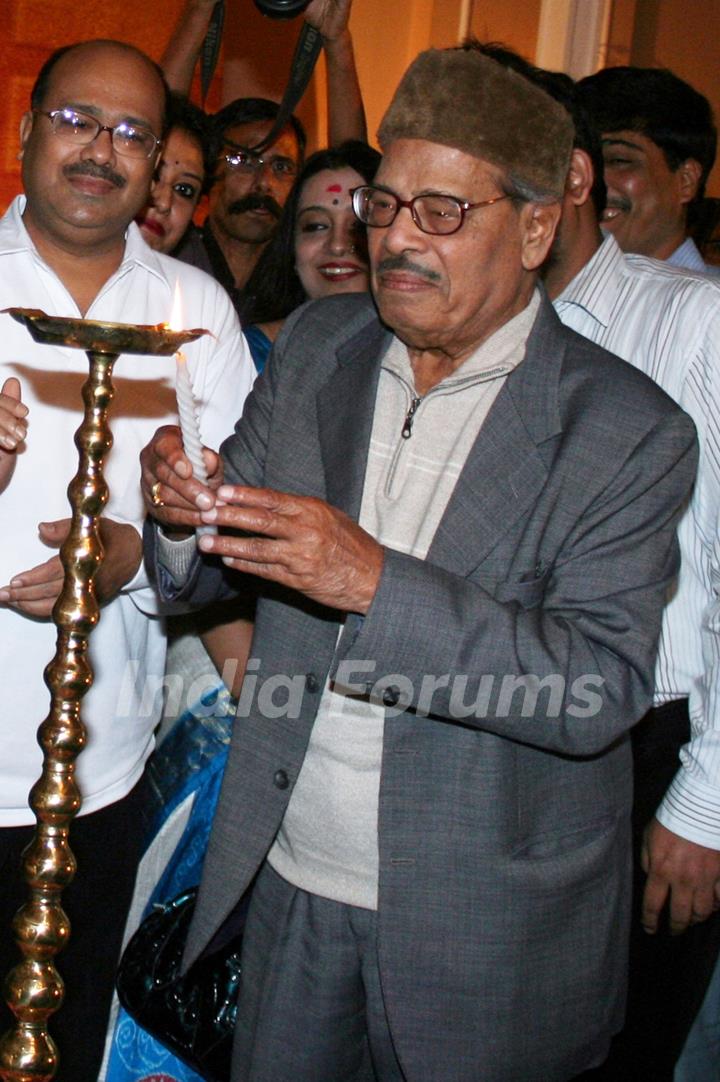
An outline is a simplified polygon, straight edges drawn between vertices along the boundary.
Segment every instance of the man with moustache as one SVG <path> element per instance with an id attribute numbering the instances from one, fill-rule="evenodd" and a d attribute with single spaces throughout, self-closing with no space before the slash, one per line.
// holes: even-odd
<path id="1" fill-rule="evenodd" d="M 537 88 L 478 53 L 432 50 L 419 56 L 402 81 L 378 132 L 384 156 L 374 184 L 355 191 L 355 211 L 368 227 L 373 297 L 333 297 L 291 315 L 206 488 L 194 481 L 174 430 L 162 429 L 142 456 L 147 505 L 162 527 L 148 528 L 147 543 L 162 594 L 200 603 L 244 590 L 247 572 L 261 580 L 255 638 L 186 956 L 189 964 L 217 932 L 230 934 L 238 901 L 252 880 L 231 1081 L 380 1082 L 560 1082 L 601 1061 L 622 1012 L 629 887 L 630 726 L 647 709 L 664 593 L 678 565 L 674 528 L 694 472 L 694 438 L 688 418 L 646 376 L 563 328 L 536 284 L 552 240 L 570 156 L 573 129 L 563 109 Z M 222 527 L 218 536 L 180 539 L 201 521 Z M 547 699 L 548 681 L 563 685 L 559 702 Z M 524 695 L 502 693 L 518 679 Z"/>
<path id="2" fill-rule="evenodd" d="M 258 154 L 249 148 L 259 145 L 271 130 L 279 108 L 275 102 L 261 98 L 240 98 L 228 104 L 211 118 L 213 138 L 219 149 L 215 174 L 209 196 L 208 216 L 201 229 L 191 228 L 176 254 L 178 258 L 211 273 L 228 292 L 237 308 L 241 305 L 242 292 L 266 243 L 270 239 L 303 160 L 305 144 L 305 132 L 299 120 L 293 115 L 270 145 Z"/>
<path id="3" fill-rule="evenodd" d="M 211 191 L 209 213 L 202 229 L 190 228 L 177 256 L 213 274 L 231 295 L 238 311 L 242 313 L 243 291 L 265 245 L 272 233 L 303 160 L 306 138 L 301 122 L 293 115 L 270 146 L 257 156 L 249 149 L 260 144 L 268 134 L 278 114 L 278 103 L 264 98 L 238 98 L 212 117 L 219 152 L 215 182 Z M 364 109 L 356 70 L 349 24 L 352 0 L 312 0 L 303 11 L 304 20 L 321 34 L 327 73 L 328 140 L 332 147 L 351 139 L 367 139 Z M 192 78 L 214 7 L 212 0 L 188 0 L 161 61 L 171 88 L 189 94 Z"/>
<path id="4" fill-rule="evenodd" d="M 53 54 L 40 71 L 20 131 L 23 190 L 0 222 L 0 307 L 35 307 L 54 315 L 155 325 L 170 319 L 176 283 L 180 285 L 186 325 L 207 328 L 213 333 L 186 347 L 188 369 L 199 405 L 203 438 L 215 444 L 230 430 L 252 381 L 253 367 L 227 296 L 209 276 L 150 250 L 132 220 L 146 201 L 164 130 L 165 84 L 157 66 L 134 47 L 115 41 L 94 41 L 66 47 Z M 60 1076 L 68 1082 L 91 1082 L 99 1071 L 117 958 L 145 827 L 142 777 L 159 717 L 165 650 L 163 623 L 141 562 L 142 497 L 140 493 L 138 454 L 161 418 L 176 420 L 173 358 L 127 355 L 114 364 L 111 422 L 114 444 L 104 469 L 110 493 L 100 532 L 107 555 L 94 581 L 102 615 L 88 645 L 95 682 L 81 702 L 88 743 L 77 761 L 77 778 L 83 805 L 69 832 L 79 870 L 61 898 L 72 927 L 69 943 L 56 961 L 66 987 L 65 1001 L 48 1026 L 60 1049 Z M 57 549 L 68 533 L 67 486 L 78 468 L 73 436 L 82 418 L 81 388 L 87 377 L 87 358 L 82 351 L 37 343 L 8 315 L 0 315 L 0 506 L 5 527 L 0 538 L 0 686 L 2 690 L 0 780 L 0 977 L 20 960 L 10 927 L 13 914 L 27 898 L 20 854 L 33 835 L 34 816 L 26 802 L 43 764 L 35 730 L 48 713 L 49 697 L 42 672 L 54 653 L 56 630 L 49 616 L 64 579 Z M 0 1030 L 9 1029 L 12 1019 L 4 1003 L 0 1007 Z"/>
<path id="5" fill-rule="evenodd" d="M 720 270 L 705 263 L 688 232 L 688 218 L 704 194 L 706 181 L 715 161 L 717 134 L 710 105 L 704 96 L 669 70 L 621 66 L 603 69 L 577 83 L 578 98 L 602 137 L 607 203 L 601 219 L 602 228 L 613 235 L 623 251 L 661 259 L 676 267 L 717 275 Z"/>
<path id="6" fill-rule="evenodd" d="M 695 420 L 700 443 L 700 460 L 693 497 L 680 522 L 681 574 L 664 613 L 656 670 L 654 706 L 632 732 L 635 782 L 633 821 L 634 847 L 634 904 L 630 943 L 629 997 L 625 1025 L 614 1041 L 608 1061 L 587 1079 L 610 1082 L 645 1076 L 656 1082 L 672 1082 L 677 1061 L 709 983 L 720 947 L 720 837 L 717 810 L 720 799 L 719 742 L 720 647 L 716 582 L 720 574 L 717 537 L 720 514 L 720 464 L 716 453 L 720 437 L 720 288 L 704 275 L 682 275 L 660 262 L 620 251 L 625 225 L 603 237 L 599 226 L 608 222 L 604 211 L 603 158 L 599 139 L 582 108 L 585 95 L 553 73 L 538 72 L 526 65 L 528 77 L 539 79 L 575 116 L 576 138 L 559 227 L 544 284 L 563 322 L 629 361 L 656 380 Z"/>

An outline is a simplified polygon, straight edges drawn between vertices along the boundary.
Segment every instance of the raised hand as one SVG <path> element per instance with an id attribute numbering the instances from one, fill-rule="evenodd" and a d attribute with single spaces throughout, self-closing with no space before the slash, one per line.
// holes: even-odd
<path id="1" fill-rule="evenodd" d="M 347 30 L 352 0 L 311 0 L 304 13 L 305 20 L 312 26 L 319 31 L 326 42 L 335 40 Z"/>
<path id="2" fill-rule="evenodd" d="M 21 387 L 18 379 L 11 377 L 4 382 L 0 391 L 0 493 L 7 486 L 15 466 L 17 450 L 27 437 L 27 423 L 28 407 L 21 401 Z"/>

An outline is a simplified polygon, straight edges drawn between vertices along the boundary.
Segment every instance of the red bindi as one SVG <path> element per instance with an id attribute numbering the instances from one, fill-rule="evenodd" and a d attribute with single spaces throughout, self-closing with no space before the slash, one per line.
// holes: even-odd
<path id="1" fill-rule="evenodd" d="M 341 192 L 342 188 L 340 184 L 334 184 L 327 187 L 327 192 Z"/>

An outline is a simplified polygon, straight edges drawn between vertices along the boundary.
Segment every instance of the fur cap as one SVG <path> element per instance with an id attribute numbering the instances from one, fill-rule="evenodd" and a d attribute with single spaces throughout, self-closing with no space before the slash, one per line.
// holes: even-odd
<path id="1" fill-rule="evenodd" d="M 378 139 L 382 150 L 399 138 L 422 139 L 457 149 L 487 161 L 543 193 L 560 198 L 564 190 L 574 136 L 572 121 L 564 107 L 527 79 L 479 52 L 458 48 L 445 50 L 431 49 L 420 54 L 404 75 L 379 128 Z"/>

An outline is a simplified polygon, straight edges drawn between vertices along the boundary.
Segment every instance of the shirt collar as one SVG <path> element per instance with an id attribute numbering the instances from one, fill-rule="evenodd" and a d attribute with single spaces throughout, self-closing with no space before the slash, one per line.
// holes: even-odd
<path id="1" fill-rule="evenodd" d="M 22 251 L 35 252 L 35 248 L 25 227 L 22 217 L 26 202 L 25 195 L 18 195 L 12 202 L 7 212 L 0 221 L 0 254 L 10 254 Z"/>
<path id="2" fill-rule="evenodd" d="M 705 272 L 707 268 L 698 248 L 691 237 L 687 237 L 675 250 L 668 258 L 666 262 L 673 266 L 701 272 Z"/>
<path id="3" fill-rule="evenodd" d="M 591 258 L 565 288 L 555 302 L 556 309 L 561 312 L 565 306 L 578 306 L 604 327 L 608 325 L 625 271 L 625 258 L 613 236 L 607 233 L 603 241 Z"/>
<path id="4" fill-rule="evenodd" d="M 146 243 L 137 224 L 133 221 L 129 224 L 126 234 L 125 252 L 118 273 L 129 266 L 140 266 L 158 279 L 164 282 L 168 281 L 167 265 L 168 257 L 157 252 Z"/>
<path id="5" fill-rule="evenodd" d="M 7 213 L 0 221 L 0 255 L 26 251 L 44 263 L 27 230 L 22 217 L 26 206 L 26 195 L 19 195 L 13 201 Z M 131 222 L 126 232 L 126 240 L 123 258 L 116 275 L 133 266 L 140 266 L 165 283 L 169 278 L 162 257 L 146 244 L 138 227 L 135 222 Z"/>

